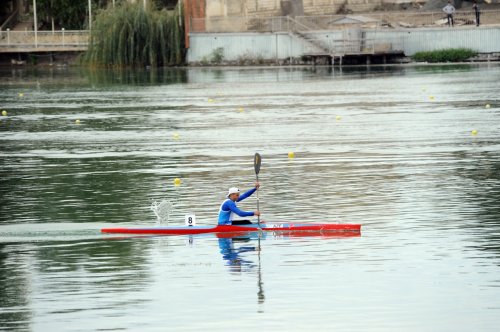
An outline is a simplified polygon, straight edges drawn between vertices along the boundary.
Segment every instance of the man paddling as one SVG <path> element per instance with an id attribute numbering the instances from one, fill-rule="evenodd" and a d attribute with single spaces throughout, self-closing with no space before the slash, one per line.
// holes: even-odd
<path id="1" fill-rule="evenodd" d="M 218 225 L 234 225 L 251 224 L 250 220 L 242 220 L 237 217 L 261 216 L 259 211 L 245 211 L 241 210 L 237 207 L 236 203 L 245 199 L 252 195 L 260 186 L 259 182 L 255 182 L 255 187 L 251 189 L 240 195 L 239 189 L 234 187 L 228 190 L 227 198 L 221 205 L 219 211 L 218 221 Z"/>

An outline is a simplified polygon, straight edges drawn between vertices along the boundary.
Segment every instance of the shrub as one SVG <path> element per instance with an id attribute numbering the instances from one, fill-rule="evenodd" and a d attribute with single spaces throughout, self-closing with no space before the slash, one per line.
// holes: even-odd
<path id="1" fill-rule="evenodd" d="M 211 57 L 210 62 L 217 64 L 221 64 L 224 59 L 224 48 L 220 47 L 218 48 L 217 48 L 211 53 Z"/>
<path id="2" fill-rule="evenodd" d="M 461 48 L 455 49 L 446 49 L 433 51 L 419 52 L 415 53 L 412 57 L 414 61 L 424 61 L 432 63 L 445 62 L 460 62 L 465 61 L 473 56 L 477 55 L 477 52 L 471 49 Z"/>

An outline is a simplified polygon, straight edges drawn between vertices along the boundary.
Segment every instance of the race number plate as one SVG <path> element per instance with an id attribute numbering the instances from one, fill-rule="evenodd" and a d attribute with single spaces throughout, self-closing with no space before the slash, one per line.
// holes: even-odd
<path id="1" fill-rule="evenodd" d="M 196 219 L 195 214 L 188 214 L 186 215 L 185 216 L 185 225 L 191 227 L 196 225 Z"/>

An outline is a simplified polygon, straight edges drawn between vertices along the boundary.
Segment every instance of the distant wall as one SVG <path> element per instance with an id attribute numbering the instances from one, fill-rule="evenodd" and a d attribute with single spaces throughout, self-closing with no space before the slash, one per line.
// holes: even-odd
<path id="1" fill-rule="evenodd" d="M 224 59 L 231 61 L 236 61 L 244 59 L 254 59 L 258 58 L 267 61 L 272 60 L 277 61 L 293 57 L 301 57 L 310 47 L 305 40 L 282 31 L 282 33 L 203 33 L 191 34 L 191 46 L 188 51 L 187 62 L 192 63 L 199 62 L 210 57 L 217 48 L 223 48 Z M 378 40 L 382 43 L 396 44 L 408 57 L 419 51 L 427 51 L 448 48 L 470 48 L 482 53 L 500 52 L 500 27 L 489 27 L 476 29 L 449 29 L 435 28 L 412 30 L 408 29 L 396 30 L 374 30 L 370 29 L 361 31 L 366 39 Z M 315 32 L 314 39 L 331 40 L 338 40 L 343 38 L 342 31 L 337 31 L 327 32 Z"/>

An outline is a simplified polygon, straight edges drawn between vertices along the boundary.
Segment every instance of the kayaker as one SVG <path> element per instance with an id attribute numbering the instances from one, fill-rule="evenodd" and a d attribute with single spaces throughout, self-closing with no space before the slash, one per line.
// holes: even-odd
<path id="1" fill-rule="evenodd" d="M 218 223 L 220 225 L 234 225 L 251 224 L 250 220 L 243 220 L 238 217 L 260 216 L 260 211 L 245 211 L 241 210 L 237 207 L 236 203 L 247 198 L 253 194 L 260 186 L 259 182 L 255 182 L 255 187 L 247 191 L 240 195 L 240 190 L 235 187 L 229 188 L 228 193 L 226 196 L 227 198 L 221 205 L 219 210 Z"/>

